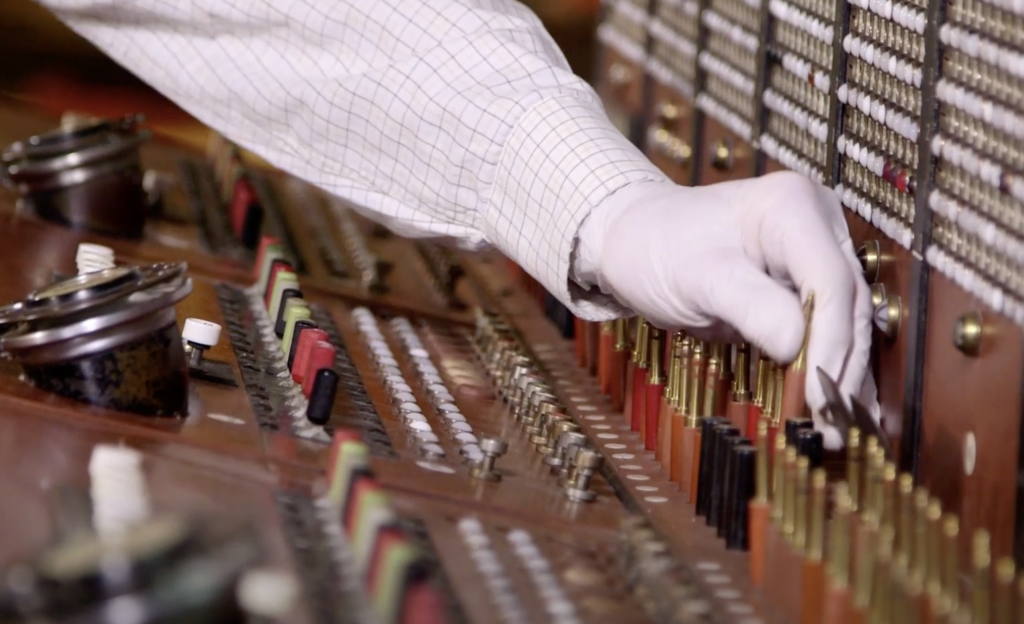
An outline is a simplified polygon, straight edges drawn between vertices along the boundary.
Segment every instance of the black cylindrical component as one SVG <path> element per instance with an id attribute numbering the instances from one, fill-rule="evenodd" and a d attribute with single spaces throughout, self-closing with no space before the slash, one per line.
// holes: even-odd
<path id="1" fill-rule="evenodd" d="M 732 494 L 729 513 L 728 529 L 725 536 L 727 550 L 745 550 L 749 549 L 748 532 L 748 517 L 749 501 L 755 496 L 756 490 L 755 474 L 756 466 L 756 447 L 749 445 L 740 445 L 732 449 L 730 472 L 731 483 L 730 488 Z"/>
<path id="2" fill-rule="evenodd" d="M 300 319 L 295 322 L 291 343 L 288 351 L 287 366 L 290 371 L 293 365 L 301 333 L 309 329 L 317 328 L 317 324 L 313 321 L 309 319 Z"/>
<path id="3" fill-rule="evenodd" d="M 795 446 L 798 432 L 808 429 L 813 429 L 813 423 L 810 419 L 802 418 L 786 420 L 784 424 L 785 428 L 785 435 L 787 446 Z"/>
<path id="4" fill-rule="evenodd" d="M 715 427 L 728 422 L 725 418 L 718 417 L 706 417 L 701 420 L 701 437 L 700 456 L 698 466 L 698 486 L 696 504 L 696 514 L 702 516 L 707 514 L 710 497 L 709 495 L 711 470 L 714 444 L 714 433 Z"/>
<path id="5" fill-rule="evenodd" d="M 287 301 L 292 298 L 302 298 L 303 294 L 301 290 L 292 288 L 288 288 L 283 291 L 281 297 L 277 315 L 275 322 L 274 331 L 278 338 L 282 338 L 286 327 L 285 311 Z"/>
<path id="6" fill-rule="evenodd" d="M 240 237 L 240 241 L 245 248 L 253 250 L 258 246 L 261 236 L 264 217 L 264 212 L 263 208 L 257 201 L 253 201 L 246 207 Z"/>
<path id="7" fill-rule="evenodd" d="M 729 524 L 731 520 L 733 497 L 733 476 L 732 472 L 734 468 L 732 463 L 734 450 L 738 447 L 751 444 L 750 440 L 744 437 L 734 437 L 727 440 L 725 456 L 723 459 L 722 490 L 720 497 L 720 508 L 716 525 L 717 535 L 722 538 L 726 537 Z"/>
<path id="8" fill-rule="evenodd" d="M 740 433 L 737 427 L 727 424 L 716 427 L 716 435 L 715 446 L 712 450 L 712 456 L 708 511 L 706 518 L 706 524 L 713 527 L 717 527 L 722 509 L 722 498 L 724 490 L 724 474 L 729 450 L 733 440 L 739 439 Z"/>
<path id="9" fill-rule="evenodd" d="M 307 409 L 307 418 L 311 423 L 322 426 L 328 422 L 332 413 L 339 380 L 338 375 L 333 369 L 324 368 L 317 371 L 315 377 Z"/>
<path id="10" fill-rule="evenodd" d="M 814 430 L 804 429 L 797 433 L 795 446 L 799 455 L 807 457 L 811 469 L 821 467 L 823 463 L 824 448 L 823 447 L 823 436 L 821 432 Z"/>

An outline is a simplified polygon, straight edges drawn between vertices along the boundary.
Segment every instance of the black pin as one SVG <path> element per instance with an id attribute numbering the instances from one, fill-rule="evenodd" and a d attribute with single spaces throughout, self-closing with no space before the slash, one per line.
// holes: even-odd
<path id="1" fill-rule="evenodd" d="M 787 446 L 795 446 L 796 444 L 797 435 L 800 431 L 808 429 L 813 429 L 813 423 L 810 419 L 802 418 L 786 420 L 784 424 L 784 429 Z"/>
<path id="2" fill-rule="evenodd" d="M 701 439 L 700 456 L 698 464 L 698 470 L 696 506 L 696 514 L 702 516 L 707 515 L 710 497 L 712 457 L 715 440 L 713 435 L 716 427 L 723 424 L 729 424 L 726 419 L 719 417 L 706 417 L 701 420 Z"/>
<path id="3" fill-rule="evenodd" d="M 713 454 L 711 468 L 710 495 L 706 525 L 717 528 L 721 515 L 724 490 L 724 475 L 730 449 L 740 438 L 739 428 L 729 425 L 716 427 L 717 436 L 715 448 L 711 449 Z"/>
<path id="4" fill-rule="evenodd" d="M 254 199 L 246 208 L 240 238 L 242 245 L 247 249 L 254 250 L 260 242 L 264 217 L 264 208 Z"/>
<path id="5" fill-rule="evenodd" d="M 727 550 L 745 550 L 749 549 L 748 520 L 749 501 L 755 496 L 756 447 L 749 445 L 740 445 L 732 449 L 730 476 L 731 480 L 730 488 L 732 495 L 730 501 L 728 528 L 725 536 Z"/>
<path id="6" fill-rule="evenodd" d="M 726 538 L 729 528 L 729 524 L 732 520 L 732 509 L 734 494 L 733 456 L 736 448 L 751 444 L 749 439 L 742 437 L 728 438 L 725 455 L 723 459 L 722 486 L 720 500 L 720 508 L 716 525 L 717 535 L 722 538 Z"/>
<path id="7" fill-rule="evenodd" d="M 306 417 L 313 424 L 322 426 L 328 422 L 331 416 L 338 385 L 338 374 L 330 368 L 324 368 L 316 371 L 313 387 L 310 395 Z"/>
<path id="8" fill-rule="evenodd" d="M 821 432 L 810 429 L 805 429 L 797 432 L 794 446 L 797 448 L 798 455 L 807 457 L 810 469 L 818 468 L 822 466 L 824 453 L 823 440 L 823 436 Z"/>

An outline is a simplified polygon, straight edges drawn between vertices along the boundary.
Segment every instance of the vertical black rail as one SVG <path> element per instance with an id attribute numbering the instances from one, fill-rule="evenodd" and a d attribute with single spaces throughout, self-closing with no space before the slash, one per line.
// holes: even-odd
<path id="1" fill-rule="evenodd" d="M 850 31 L 850 8 L 847 0 L 837 0 L 834 4 L 834 34 L 832 64 L 829 75 L 829 101 L 828 134 L 826 148 L 826 166 L 823 173 L 826 185 L 833 189 L 840 181 L 840 161 L 836 145 L 838 137 L 842 134 L 844 121 L 843 110 L 844 105 L 837 96 L 839 85 L 846 83 L 847 63 L 847 54 L 843 46 L 843 40 Z"/>
<path id="2" fill-rule="evenodd" d="M 938 105 L 935 92 L 941 69 L 941 52 L 938 34 L 941 24 L 945 22 L 946 0 L 934 0 L 928 3 L 922 87 L 922 101 L 920 117 L 920 133 L 918 139 L 918 166 L 915 193 L 915 214 L 913 226 L 913 242 L 911 248 L 911 291 L 905 330 L 907 343 L 904 384 L 903 420 L 900 441 L 900 468 L 918 478 L 922 424 L 921 400 L 923 393 L 925 351 L 930 270 L 923 256 L 931 242 L 932 216 L 927 199 L 934 186 L 935 162 L 931 153 L 931 140 L 938 128 Z"/>

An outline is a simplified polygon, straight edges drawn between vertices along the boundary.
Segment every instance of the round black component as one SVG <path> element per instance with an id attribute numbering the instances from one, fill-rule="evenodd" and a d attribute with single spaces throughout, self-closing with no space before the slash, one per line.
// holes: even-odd
<path id="1" fill-rule="evenodd" d="M 740 445 L 732 449 L 730 468 L 730 483 L 728 487 L 730 495 L 728 502 L 727 515 L 727 528 L 725 535 L 727 548 L 731 550 L 745 550 L 749 547 L 748 538 L 748 508 L 749 502 L 755 494 L 756 447 L 749 445 Z"/>
<path id="2" fill-rule="evenodd" d="M 785 435 L 787 446 L 795 446 L 796 444 L 797 435 L 800 431 L 808 429 L 813 429 L 813 423 L 810 419 L 802 418 L 786 420 L 785 423 Z"/>
<path id="3" fill-rule="evenodd" d="M 323 368 L 316 372 L 313 386 L 307 410 L 307 418 L 311 423 L 322 426 L 328 422 L 332 413 L 338 385 L 338 375 L 333 369 Z"/>

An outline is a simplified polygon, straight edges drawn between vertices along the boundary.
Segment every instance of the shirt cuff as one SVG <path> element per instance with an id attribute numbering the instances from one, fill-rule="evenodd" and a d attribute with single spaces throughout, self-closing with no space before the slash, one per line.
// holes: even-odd
<path id="1" fill-rule="evenodd" d="M 492 244 L 517 263 L 580 318 L 592 321 L 610 320 L 627 313 L 624 308 L 595 288 L 584 288 L 570 279 L 574 249 L 581 226 L 594 209 L 628 186 L 649 181 L 668 182 L 667 178 L 609 121 L 596 97 L 576 94 L 544 100 L 525 112 L 510 134 L 500 158 L 490 202 L 485 217 L 485 233 Z"/>

